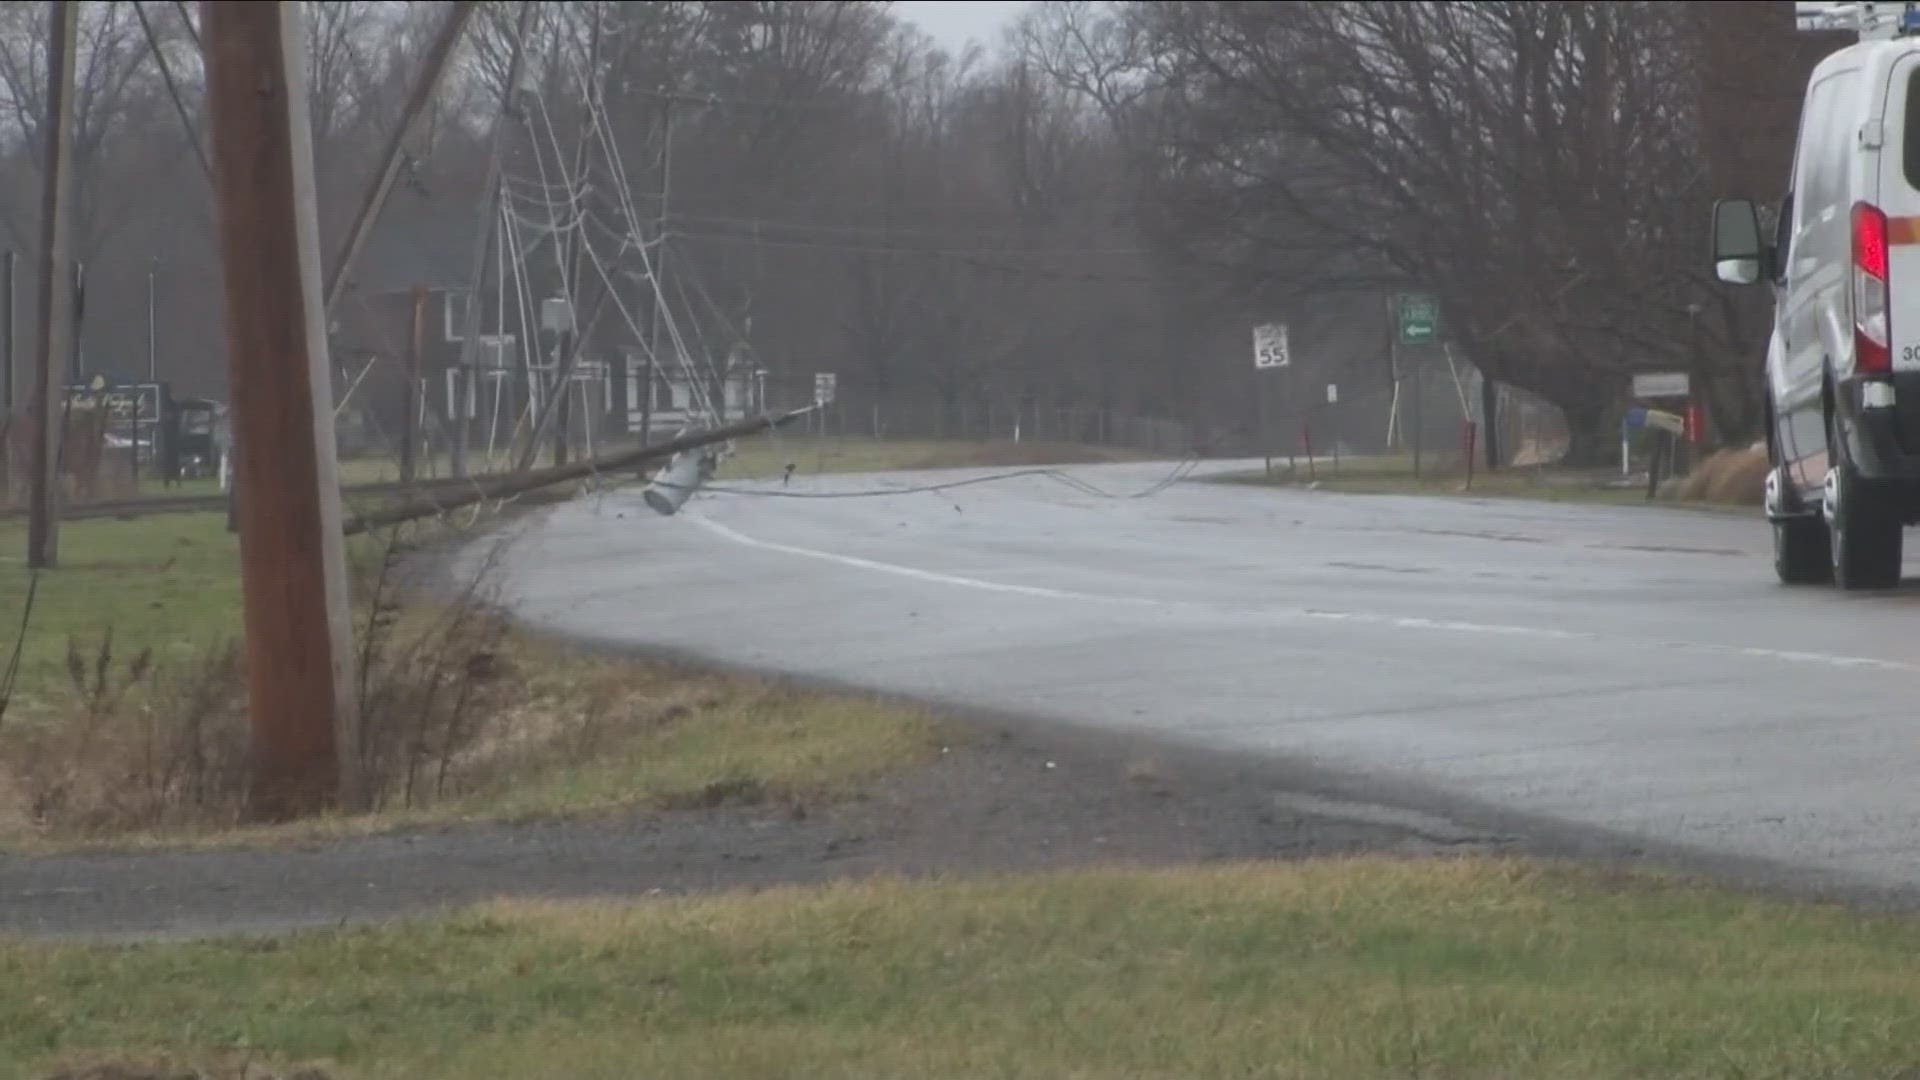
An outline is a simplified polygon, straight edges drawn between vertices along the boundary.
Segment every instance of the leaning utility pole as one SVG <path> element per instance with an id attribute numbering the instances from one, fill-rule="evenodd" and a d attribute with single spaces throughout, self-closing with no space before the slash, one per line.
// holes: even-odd
<path id="1" fill-rule="evenodd" d="M 662 91 L 660 120 L 662 129 L 661 171 L 658 193 L 659 209 L 656 235 L 659 241 L 655 252 L 648 264 L 650 283 L 653 288 L 650 331 L 645 367 L 646 377 L 642 400 L 641 434 L 640 443 L 644 447 L 650 442 L 654 385 L 657 376 L 658 356 L 664 302 L 664 276 L 667 247 L 665 240 L 667 231 L 671 173 L 672 129 L 672 97 L 670 92 Z"/>
<path id="2" fill-rule="evenodd" d="M 416 452 L 420 439 L 419 423 L 421 380 L 425 347 L 427 312 L 429 293 L 426 286 L 416 284 L 411 291 L 410 331 L 405 366 L 405 386 L 402 399 L 405 412 L 402 422 L 402 443 L 399 449 L 399 478 L 402 483 L 412 483 L 416 477 Z"/>
<path id="3" fill-rule="evenodd" d="M 57 471 L 64 426 L 61 407 L 65 383 L 59 376 L 69 351 L 72 294 L 67 287 L 70 259 L 71 176 L 68 167 L 72 141 L 74 76 L 79 4 L 73 0 L 50 0 L 47 118 L 45 124 L 39 296 L 31 476 L 28 567 L 47 568 L 57 564 Z"/>
<path id="4" fill-rule="evenodd" d="M 257 816 L 277 819 L 359 801 L 354 779 L 357 734 L 350 616 L 334 435 L 300 3 L 284 0 L 273 3 L 201 3 L 226 306 L 233 424 L 237 435 L 236 486 L 246 494 L 238 506 L 253 757 L 251 808 Z"/>
<path id="5" fill-rule="evenodd" d="M 345 290 L 353 266 L 405 162 L 405 143 L 420 116 L 425 112 L 449 68 L 451 56 L 478 5 L 476 0 L 464 0 L 450 5 L 445 19 L 423 61 L 423 66 L 383 150 L 380 167 L 363 198 L 354 221 L 327 279 L 324 295 L 325 310 L 332 314 Z"/>
<path id="6" fill-rule="evenodd" d="M 463 402 L 472 394 L 470 387 L 476 371 L 475 351 L 481 326 L 480 288 L 484 278 L 489 249 L 494 246 L 501 216 L 502 182 L 505 139 L 511 129 L 525 49 L 525 41 L 536 5 L 523 3 L 513 36 L 501 97 L 493 122 L 484 201 L 480 209 L 467 305 L 464 314 L 459 363 L 463 388 L 463 401 L 457 404 L 451 455 L 451 473 L 457 477 L 466 475 L 466 453 L 470 425 Z M 504 311 L 496 314 L 499 325 L 504 325 Z"/>

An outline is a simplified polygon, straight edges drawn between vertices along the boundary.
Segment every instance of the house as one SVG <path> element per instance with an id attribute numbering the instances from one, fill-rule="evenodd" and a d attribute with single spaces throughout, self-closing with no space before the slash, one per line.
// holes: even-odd
<path id="1" fill-rule="evenodd" d="M 399 189 L 370 233 L 331 329 L 339 399 L 344 397 L 343 431 L 358 421 L 369 448 L 394 445 L 406 428 L 406 378 L 417 307 L 420 331 L 417 429 L 435 444 L 450 439 L 453 421 L 466 422 L 468 447 L 503 446 L 541 410 L 558 367 L 560 334 L 570 328 L 568 306 L 550 294 L 550 269 L 536 265 L 520 281 L 510 272 L 502 289 L 496 263 L 489 264 L 477 299 L 479 331 L 465 367 L 462 362 L 469 278 L 478 221 L 473 207 L 460 200 L 437 200 L 409 189 Z M 575 445 L 584 447 L 611 434 L 627 439 L 645 427 L 658 439 L 701 420 L 700 400 L 711 397 L 723 420 L 739 418 L 764 407 L 766 373 L 755 368 L 743 343 L 734 345 L 724 366 L 696 360 L 722 387 L 718 395 L 677 369 L 656 369 L 649 387 L 644 348 L 634 341 L 626 320 L 601 316 L 572 373 L 568 426 Z M 718 328 L 703 328 L 694 340 L 723 341 Z M 523 288 L 543 297 L 536 303 L 521 302 Z M 628 310 L 645 311 L 644 301 L 635 297 Z"/>

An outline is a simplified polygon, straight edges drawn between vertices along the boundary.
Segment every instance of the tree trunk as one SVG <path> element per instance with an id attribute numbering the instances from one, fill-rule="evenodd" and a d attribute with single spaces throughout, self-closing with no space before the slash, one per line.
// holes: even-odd
<path id="1" fill-rule="evenodd" d="M 1612 423 L 1612 411 L 1607 407 L 1588 404 L 1572 405 L 1560 405 L 1569 435 L 1568 450 L 1561 464 L 1574 468 L 1597 468 L 1607 466 L 1616 452 L 1617 434 Z"/>
<path id="2" fill-rule="evenodd" d="M 1713 379 L 1706 384 L 1703 407 L 1710 434 L 1718 444 L 1726 446 L 1742 446 L 1762 435 L 1761 400 L 1763 392 L 1752 380 L 1737 373 L 1730 373 L 1729 377 Z"/>

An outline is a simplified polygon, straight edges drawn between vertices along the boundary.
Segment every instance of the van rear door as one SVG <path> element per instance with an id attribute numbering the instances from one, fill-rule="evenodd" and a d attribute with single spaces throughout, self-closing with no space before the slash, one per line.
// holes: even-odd
<path id="1" fill-rule="evenodd" d="M 1879 207 L 1887 215 L 1889 309 L 1891 361 L 1895 371 L 1920 371 L 1920 49 L 1910 49 L 1899 55 L 1889 69 L 1880 131 L 1883 141 L 1877 178 Z"/>

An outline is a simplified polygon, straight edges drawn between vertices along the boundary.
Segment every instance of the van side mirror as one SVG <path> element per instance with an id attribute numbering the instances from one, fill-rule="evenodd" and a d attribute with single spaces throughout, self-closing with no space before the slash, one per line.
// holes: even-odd
<path id="1" fill-rule="evenodd" d="M 1762 234 L 1757 209 L 1752 200 L 1743 197 L 1716 200 L 1713 210 L 1712 233 L 1712 257 L 1717 278 L 1723 282 L 1739 285 L 1752 285 L 1761 281 L 1766 268 L 1767 250 Z"/>

